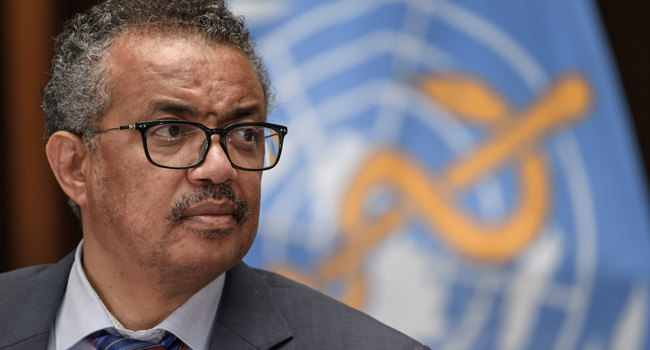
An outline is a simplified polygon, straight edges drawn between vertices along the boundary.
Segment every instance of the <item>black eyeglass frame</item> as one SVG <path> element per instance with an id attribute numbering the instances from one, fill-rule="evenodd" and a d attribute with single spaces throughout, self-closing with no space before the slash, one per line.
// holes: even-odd
<path id="1" fill-rule="evenodd" d="M 147 158 L 150 163 L 159 167 L 171 169 L 186 169 L 199 166 L 205 159 L 212 142 L 211 136 L 216 134 L 220 136 L 219 142 L 232 167 L 240 170 L 249 171 L 261 171 L 268 170 L 276 166 L 280 159 L 284 138 L 288 132 L 288 128 L 285 126 L 264 122 L 248 122 L 231 124 L 224 128 L 209 128 L 199 123 L 181 120 L 161 120 L 155 121 L 139 122 L 132 125 L 119 126 L 119 127 L 94 131 L 92 134 L 100 133 L 113 130 L 136 130 L 141 133 L 144 151 Z M 176 167 L 167 166 L 156 163 L 151 158 L 148 151 L 147 140 L 147 132 L 152 127 L 165 124 L 180 124 L 194 126 L 204 131 L 207 141 L 200 158 L 197 163 L 188 166 Z M 279 134 L 278 153 L 274 164 L 265 168 L 257 169 L 244 168 L 233 163 L 228 153 L 225 135 L 231 130 L 237 128 L 247 126 L 259 126 L 269 128 L 275 130 Z"/>

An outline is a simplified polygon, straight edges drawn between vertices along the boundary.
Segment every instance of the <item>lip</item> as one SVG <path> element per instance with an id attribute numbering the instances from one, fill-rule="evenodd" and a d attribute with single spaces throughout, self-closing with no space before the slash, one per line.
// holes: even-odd
<path id="1" fill-rule="evenodd" d="M 209 201 L 207 202 L 203 202 L 191 208 L 182 216 L 181 220 L 190 223 L 203 226 L 207 229 L 224 229 L 229 228 L 236 224 L 236 220 L 234 215 L 235 211 L 234 207 L 228 202 L 219 202 Z"/>
<path id="2" fill-rule="evenodd" d="M 232 227 L 236 222 L 232 215 L 195 215 L 195 216 L 184 217 L 185 222 L 207 227 L 205 229 L 224 229 Z"/>

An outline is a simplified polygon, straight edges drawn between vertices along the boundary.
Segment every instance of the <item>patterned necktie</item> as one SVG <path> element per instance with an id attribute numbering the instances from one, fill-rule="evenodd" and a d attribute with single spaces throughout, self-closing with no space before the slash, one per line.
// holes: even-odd
<path id="1" fill-rule="evenodd" d="M 120 336 L 111 335 L 104 331 L 100 331 L 88 336 L 87 339 L 91 340 L 93 346 L 98 350 L 143 350 L 147 349 L 156 350 L 186 350 L 189 348 L 183 342 L 171 333 L 167 334 L 160 343 L 146 341 L 142 341 L 124 338 Z"/>

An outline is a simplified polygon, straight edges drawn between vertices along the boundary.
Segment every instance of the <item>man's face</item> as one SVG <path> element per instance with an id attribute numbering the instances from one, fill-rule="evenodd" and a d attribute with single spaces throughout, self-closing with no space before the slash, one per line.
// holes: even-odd
<path id="1" fill-rule="evenodd" d="M 155 268 L 166 273 L 182 273 L 190 277 L 194 273 L 214 275 L 225 271 L 241 260 L 250 247 L 256 235 L 259 212 L 261 173 L 233 169 L 215 137 L 206 159 L 200 166 L 184 170 L 160 168 L 149 163 L 144 152 L 140 132 L 130 131 L 110 131 L 99 134 L 96 140 L 97 149 L 91 157 L 87 190 L 88 202 L 82 209 L 86 252 L 92 248 L 94 254 L 104 254 L 112 260 L 148 268 Z M 223 128 L 233 123 L 265 121 L 265 102 L 262 87 L 246 57 L 236 49 L 226 44 L 216 45 L 196 36 L 168 38 L 129 34 L 118 39 L 110 53 L 109 69 L 112 103 L 102 120 L 100 130 L 145 121 L 176 119 L 198 122 L 210 128 Z M 246 220 L 242 214 L 242 204 L 236 205 L 233 197 L 243 200 L 250 212 Z"/>

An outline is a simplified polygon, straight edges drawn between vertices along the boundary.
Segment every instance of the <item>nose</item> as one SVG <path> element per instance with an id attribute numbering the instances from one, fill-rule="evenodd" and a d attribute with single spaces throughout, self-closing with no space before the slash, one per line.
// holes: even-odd
<path id="1" fill-rule="evenodd" d="M 212 141 L 204 160 L 199 166 L 188 169 L 188 177 L 190 181 L 199 185 L 225 183 L 237 179 L 237 171 L 232 166 L 224 150 L 223 150 L 219 141 L 220 135 L 211 135 Z"/>

